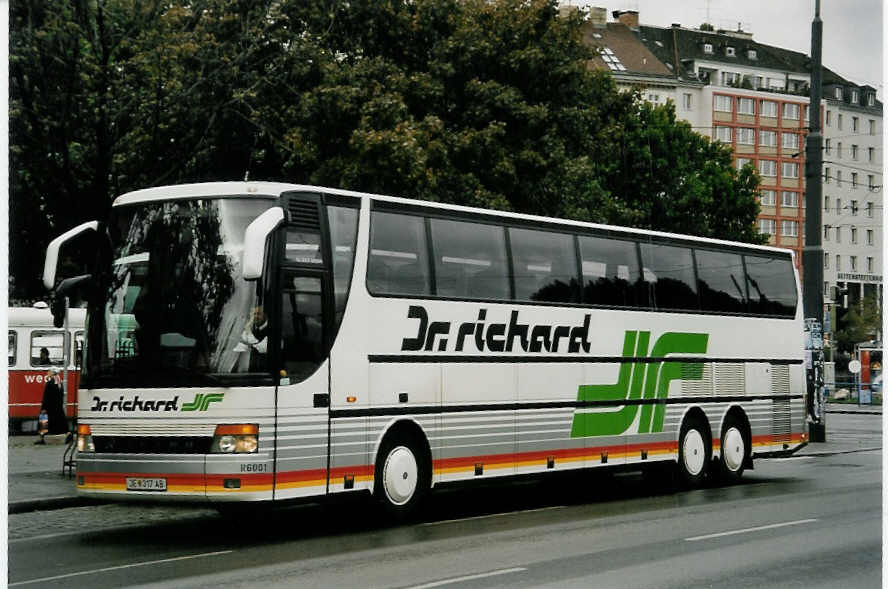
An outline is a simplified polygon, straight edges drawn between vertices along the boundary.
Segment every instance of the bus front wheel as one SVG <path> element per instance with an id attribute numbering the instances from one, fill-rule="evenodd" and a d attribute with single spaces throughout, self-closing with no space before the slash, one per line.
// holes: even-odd
<path id="1" fill-rule="evenodd" d="M 398 519 L 403 519 L 414 513 L 427 494 L 430 484 L 430 469 L 426 455 L 421 449 L 421 444 L 411 435 L 404 433 L 388 436 L 384 441 L 377 456 L 375 468 L 374 495 L 388 513 Z"/>
<path id="2" fill-rule="evenodd" d="M 679 438 L 679 447 L 678 468 L 681 481 L 686 487 L 693 488 L 701 486 L 708 471 L 712 449 L 711 437 L 705 424 L 699 417 L 691 415 L 686 418 L 682 426 Z"/>

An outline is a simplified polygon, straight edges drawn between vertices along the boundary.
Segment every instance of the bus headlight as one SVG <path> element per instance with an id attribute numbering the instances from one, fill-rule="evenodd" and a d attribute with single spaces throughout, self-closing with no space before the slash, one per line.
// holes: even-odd
<path id="1" fill-rule="evenodd" d="M 217 425 L 211 449 L 211 453 L 255 453 L 258 449 L 258 426 L 255 424 L 239 424 L 235 425 Z"/>
<path id="2" fill-rule="evenodd" d="M 77 432 L 77 452 L 81 453 L 90 452 L 95 452 L 95 446 L 92 439 L 91 433 L 91 429 L 89 425 L 78 425 Z"/>

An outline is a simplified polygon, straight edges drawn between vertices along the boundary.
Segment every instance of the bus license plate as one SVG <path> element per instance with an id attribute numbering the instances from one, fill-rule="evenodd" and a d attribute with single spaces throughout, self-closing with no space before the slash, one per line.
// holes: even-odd
<path id="1" fill-rule="evenodd" d="M 167 482 L 165 478 L 134 478 L 126 477 L 126 487 L 128 491 L 157 491 L 162 492 L 167 490 Z"/>

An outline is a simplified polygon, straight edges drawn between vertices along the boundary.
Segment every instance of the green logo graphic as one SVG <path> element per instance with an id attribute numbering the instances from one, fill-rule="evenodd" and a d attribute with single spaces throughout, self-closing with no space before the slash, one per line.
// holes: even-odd
<path id="1" fill-rule="evenodd" d="M 578 392 L 578 400 L 592 402 L 627 402 L 622 407 L 613 411 L 590 413 L 575 413 L 570 437 L 582 437 L 616 435 L 625 433 L 634 421 L 639 409 L 638 433 L 662 432 L 665 413 L 665 403 L 638 402 L 644 400 L 665 399 L 668 395 L 669 386 L 672 380 L 701 380 L 703 371 L 703 363 L 659 360 L 669 354 L 701 354 L 707 352 L 708 334 L 668 332 L 660 336 L 648 354 L 650 331 L 626 331 L 622 353 L 623 358 L 635 358 L 634 362 L 622 362 L 617 383 L 604 385 L 580 385 Z"/>
<path id="2" fill-rule="evenodd" d="M 206 411 L 210 403 L 223 401 L 224 393 L 216 393 L 214 394 L 197 394 L 192 402 L 183 404 L 182 411 Z"/>

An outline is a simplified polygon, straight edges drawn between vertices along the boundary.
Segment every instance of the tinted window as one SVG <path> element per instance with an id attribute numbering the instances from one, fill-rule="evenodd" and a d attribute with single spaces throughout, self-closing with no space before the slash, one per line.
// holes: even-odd
<path id="1" fill-rule="evenodd" d="M 381 294 L 430 295 L 430 287 L 424 219 L 420 217 L 382 212 L 373 212 L 371 216 L 371 243 L 368 264 L 367 286 L 371 292 Z"/>
<path id="2" fill-rule="evenodd" d="M 330 231 L 330 237 L 332 252 L 336 324 L 338 325 L 346 304 L 352 275 L 359 209 L 334 206 L 328 206 L 327 212 Z"/>
<path id="3" fill-rule="evenodd" d="M 323 261 L 320 249 L 320 234 L 316 231 L 312 231 L 292 229 L 287 231 L 287 241 L 285 247 L 285 256 L 287 261 L 302 264 L 308 264 L 318 266 L 322 265 Z"/>
<path id="4" fill-rule="evenodd" d="M 797 293 L 792 261 L 787 258 L 775 258 L 760 256 L 745 255 L 745 259 L 751 312 L 774 315 L 794 316 L 797 303 Z"/>
<path id="5" fill-rule="evenodd" d="M 290 382 L 300 382 L 312 374 L 323 361 L 325 357 L 323 333 L 323 317 L 321 280 L 313 277 L 287 276 L 282 285 L 281 298 L 282 321 L 281 326 L 281 357 L 286 377 L 290 378 Z"/>
<path id="6" fill-rule="evenodd" d="M 641 287 L 640 280 L 641 274 L 635 242 L 584 236 L 580 236 L 579 240 L 583 275 L 583 303 L 590 304 L 625 306 L 647 306 L 646 290 Z"/>
<path id="7" fill-rule="evenodd" d="M 571 235 L 523 229 L 511 228 L 510 235 L 513 268 L 515 283 L 515 299 L 520 300 L 551 302 L 577 302 L 575 295 L 577 282 L 576 259 L 573 239 Z"/>
<path id="8" fill-rule="evenodd" d="M 448 220 L 432 219 L 430 223 L 434 256 L 436 295 L 463 298 L 510 299 L 504 229 L 498 226 Z"/>
<path id="9" fill-rule="evenodd" d="M 676 309 L 695 310 L 699 308 L 695 285 L 692 253 L 689 248 L 647 243 L 642 243 L 641 248 L 644 280 L 649 284 L 653 307 L 664 309 Z"/>
<path id="10" fill-rule="evenodd" d="M 717 252 L 702 250 L 696 250 L 698 289 L 702 308 L 706 310 L 733 313 L 746 312 L 746 298 L 743 267 L 741 255 L 727 252 Z"/>

